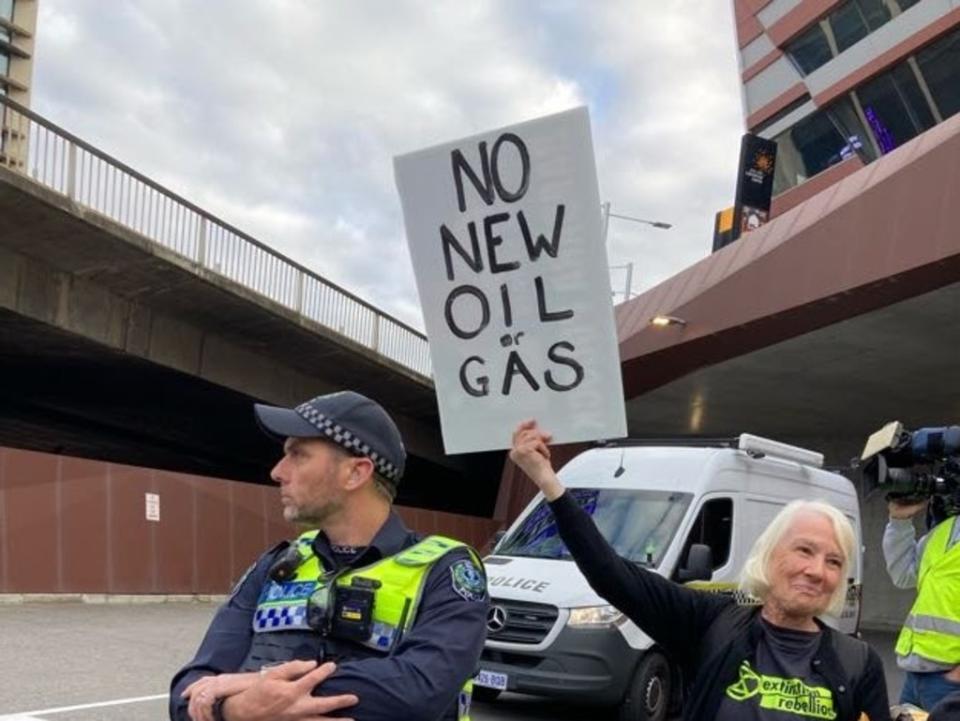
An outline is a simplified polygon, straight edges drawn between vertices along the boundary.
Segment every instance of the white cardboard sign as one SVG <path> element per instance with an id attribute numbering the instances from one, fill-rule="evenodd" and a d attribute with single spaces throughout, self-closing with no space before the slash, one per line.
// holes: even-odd
<path id="1" fill-rule="evenodd" d="M 514 428 L 522 419 L 537 418 L 558 443 L 622 437 L 626 434 L 625 412 L 606 252 L 601 239 L 599 195 L 587 108 L 579 108 L 397 157 L 393 164 L 430 347 L 445 447 L 448 454 L 507 448 Z"/>

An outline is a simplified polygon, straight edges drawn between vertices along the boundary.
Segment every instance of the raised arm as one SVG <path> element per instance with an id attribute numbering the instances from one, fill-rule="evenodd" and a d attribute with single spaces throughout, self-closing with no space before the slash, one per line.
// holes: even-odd
<path id="1" fill-rule="evenodd" d="M 926 508 L 926 501 L 914 504 L 902 504 L 892 500 L 888 504 L 889 519 L 884 531 L 882 547 L 888 573 L 894 585 L 900 588 L 915 588 L 917 581 L 917 573 L 923 544 L 917 542 L 912 517 Z"/>
<path id="2" fill-rule="evenodd" d="M 700 638 L 720 610 L 732 602 L 729 598 L 692 590 L 670 581 L 618 555 L 599 531 L 593 521 L 567 493 L 552 467 L 549 448 L 550 435 L 538 428 L 535 421 L 527 421 L 519 425 L 514 434 L 510 458 L 538 487 L 550 503 L 561 537 L 590 586 L 600 595 L 625 614 L 645 632 L 679 660 L 683 659 L 697 648 Z"/>

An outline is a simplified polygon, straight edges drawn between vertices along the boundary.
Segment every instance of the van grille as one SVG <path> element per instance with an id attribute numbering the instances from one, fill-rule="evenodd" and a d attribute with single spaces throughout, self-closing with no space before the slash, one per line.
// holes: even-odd
<path id="1" fill-rule="evenodd" d="M 495 598 L 491 598 L 491 602 L 487 625 L 487 638 L 493 641 L 523 644 L 538 644 L 545 638 L 556 622 L 558 615 L 557 607 L 550 605 Z M 505 620 L 496 611 L 505 612 Z"/>

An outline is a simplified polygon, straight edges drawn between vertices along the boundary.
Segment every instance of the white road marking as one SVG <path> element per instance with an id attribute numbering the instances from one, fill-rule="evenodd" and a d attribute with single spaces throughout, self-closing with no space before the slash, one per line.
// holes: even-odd
<path id="1" fill-rule="evenodd" d="M 61 713 L 80 710 L 129 704 L 168 698 L 168 693 L 150 696 L 134 697 L 101 702 L 43 709 L 23 712 L 15 714 L 0 716 L 0 721 L 44 721 L 36 716 L 43 715 Z"/>

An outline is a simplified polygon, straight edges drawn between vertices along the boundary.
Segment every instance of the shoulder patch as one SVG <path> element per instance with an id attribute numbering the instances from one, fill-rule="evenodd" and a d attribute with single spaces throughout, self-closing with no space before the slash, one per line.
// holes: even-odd
<path id="1" fill-rule="evenodd" d="M 256 562 L 249 566 L 236 583 L 231 591 L 227 600 L 230 601 L 235 597 L 256 566 Z"/>
<path id="2" fill-rule="evenodd" d="M 487 588 L 485 575 L 482 570 L 478 569 L 472 560 L 459 560 L 450 566 L 453 590 L 460 596 L 468 601 L 478 602 L 485 600 Z"/>

